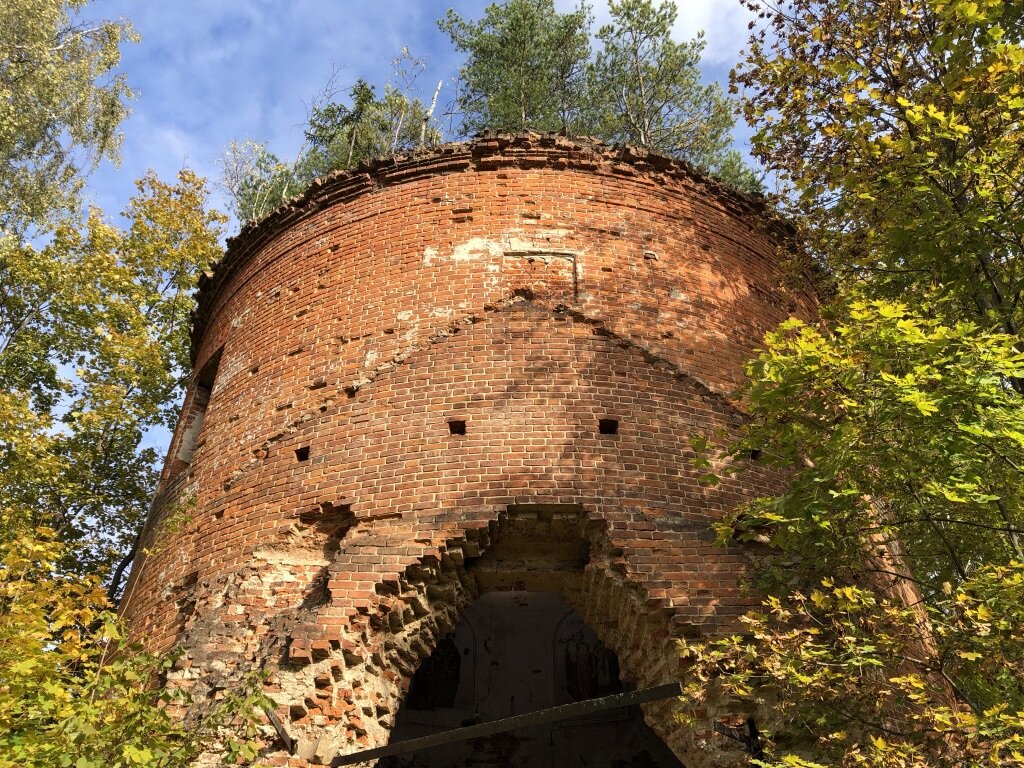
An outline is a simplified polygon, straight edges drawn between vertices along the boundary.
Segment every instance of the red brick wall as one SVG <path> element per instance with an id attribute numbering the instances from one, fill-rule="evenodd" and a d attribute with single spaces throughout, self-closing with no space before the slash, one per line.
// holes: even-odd
<path id="1" fill-rule="evenodd" d="M 591 559 L 569 597 L 621 660 L 624 674 L 640 685 L 662 682 L 677 673 L 673 638 L 715 630 L 752 603 L 741 587 L 742 553 L 714 547 L 709 524 L 738 502 L 773 488 L 773 478 L 758 468 L 712 489 L 701 485 L 690 462 L 689 436 L 733 430 L 742 418 L 730 396 L 742 380 L 742 364 L 767 330 L 792 313 L 813 313 L 812 293 L 785 291 L 777 241 L 763 226 L 759 207 L 665 158 L 536 135 L 487 138 L 337 175 L 238 237 L 201 291 L 194 336 L 196 370 L 217 373 L 190 465 L 177 459 L 198 405 L 188 395 L 143 544 L 152 552 L 136 564 L 122 609 L 153 648 L 186 645 L 177 683 L 209 691 L 248 668 L 270 666 L 280 711 L 311 757 L 325 725 L 342 740 L 319 753 L 384 742 L 407 677 L 474 593 L 471 560 L 488 548 L 511 504 L 576 504 Z M 679 734 L 664 706 L 649 709 L 648 718 L 689 767 L 695 765 L 695 736 Z M 618 419 L 618 435 L 598 434 L 601 418 Z M 467 422 L 465 436 L 449 434 L 453 418 Z"/>

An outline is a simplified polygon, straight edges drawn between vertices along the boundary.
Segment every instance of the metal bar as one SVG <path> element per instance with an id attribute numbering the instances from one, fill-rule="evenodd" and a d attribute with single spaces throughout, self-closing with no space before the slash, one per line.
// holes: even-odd
<path id="1" fill-rule="evenodd" d="M 464 727 L 413 739 L 409 739 L 375 748 L 338 756 L 332 761 L 331 766 L 344 766 L 394 755 L 496 734 L 519 728 L 555 722 L 566 719 L 682 695 L 680 683 L 672 683 L 642 690 L 612 695 L 558 706 L 494 721 Z"/>

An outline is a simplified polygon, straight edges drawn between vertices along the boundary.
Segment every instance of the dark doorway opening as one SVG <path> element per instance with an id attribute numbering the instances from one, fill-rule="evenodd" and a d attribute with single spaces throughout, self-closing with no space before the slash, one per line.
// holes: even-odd
<path id="1" fill-rule="evenodd" d="M 439 642 L 433 654 L 422 663 L 396 720 L 390 743 L 398 742 L 628 690 L 631 686 L 620 677 L 617 657 L 564 601 L 559 592 L 489 591 L 471 605 L 456 628 Z M 384 758 L 378 764 L 384 768 L 445 768 L 487 766 L 552 766 L 571 768 L 682 768 L 678 760 L 644 721 L 639 706 L 635 705 L 575 718 Z"/>

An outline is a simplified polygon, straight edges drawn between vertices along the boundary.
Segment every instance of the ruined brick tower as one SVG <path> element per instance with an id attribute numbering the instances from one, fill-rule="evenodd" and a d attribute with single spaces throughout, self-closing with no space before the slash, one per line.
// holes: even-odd
<path id="1" fill-rule="evenodd" d="M 201 286 L 193 333 L 194 371 L 165 469 L 122 608 L 137 634 L 155 650 L 184 646 L 170 682 L 191 687 L 200 702 L 253 669 L 266 668 L 283 736 L 268 730 L 265 758 L 274 765 L 329 765 L 335 757 L 413 736 L 676 679 L 679 669 L 675 640 L 726 629 L 754 600 L 741 588 L 743 553 L 715 546 L 710 525 L 739 501 L 774 488 L 773 475 L 759 468 L 713 488 L 699 484 L 687 438 L 733 430 L 742 417 L 730 395 L 741 381 L 743 363 L 766 331 L 793 312 L 812 312 L 811 292 L 782 292 L 776 237 L 761 224 L 760 207 L 675 161 L 638 151 L 545 136 L 491 136 L 337 173 L 240 235 Z M 484 739 L 421 754 L 416 765 L 571 765 L 583 748 L 599 750 L 586 765 L 704 765 L 729 763 L 740 746 L 711 732 L 691 732 L 674 722 L 671 699 L 628 712 Z M 382 760 L 379 765 L 413 765 L 407 755 Z"/>

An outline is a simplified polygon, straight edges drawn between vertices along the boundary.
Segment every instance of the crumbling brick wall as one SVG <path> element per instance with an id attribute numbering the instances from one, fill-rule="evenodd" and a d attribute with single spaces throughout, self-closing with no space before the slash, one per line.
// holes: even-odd
<path id="1" fill-rule="evenodd" d="M 237 237 L 200 291 L 193 335 L 196 378 L 188 393 L 143 542 L 148 554 L 136 563 L 122 606 L 134 629 L 153 648 L 185 647 L 172 683 L 192 687 L 202 701 L 255 667 L 272 670 L 269 687 L 300 754 L 290 758 L 271 737 L 265 754 L 278 765 L 316 765 L 337 753 L 383 744 L 414 670 L 478 592 L 473 564 L 493 547 L 512 517 L 533 507 L 575 510 L 577 535 L 587 541 L 587 563 L 562 586 L 567 598 L 619 658 L 623 676 L 640 687 L 662 683 L 679 674 L 675 640 L 721 631 L 754 602 L 742 585 L 743 553 L 715 546 L 710 525 L 735 504 L 776 487 L 777 478 L 759 467 L 714 487 L 699 484 L 687 438 L 733 431 L 742 417 L 731 395 L 742 380 L 742 364 L 766 331 L 792 313 L 810 315 L 815 302 L 809 288 L 784 290 L 778 233 L 771 232 L 757 203 L 717 185 L 680 163 L 639 151 L 537 135 L 490 136 L 336 174 Z M 646 719 L 689 768 L 732 760 L 731 746 L 678 728 L 666 703 L 646 707 Z M 615 422 L 615 434 L 602 434 L 598 421 Z"/>

